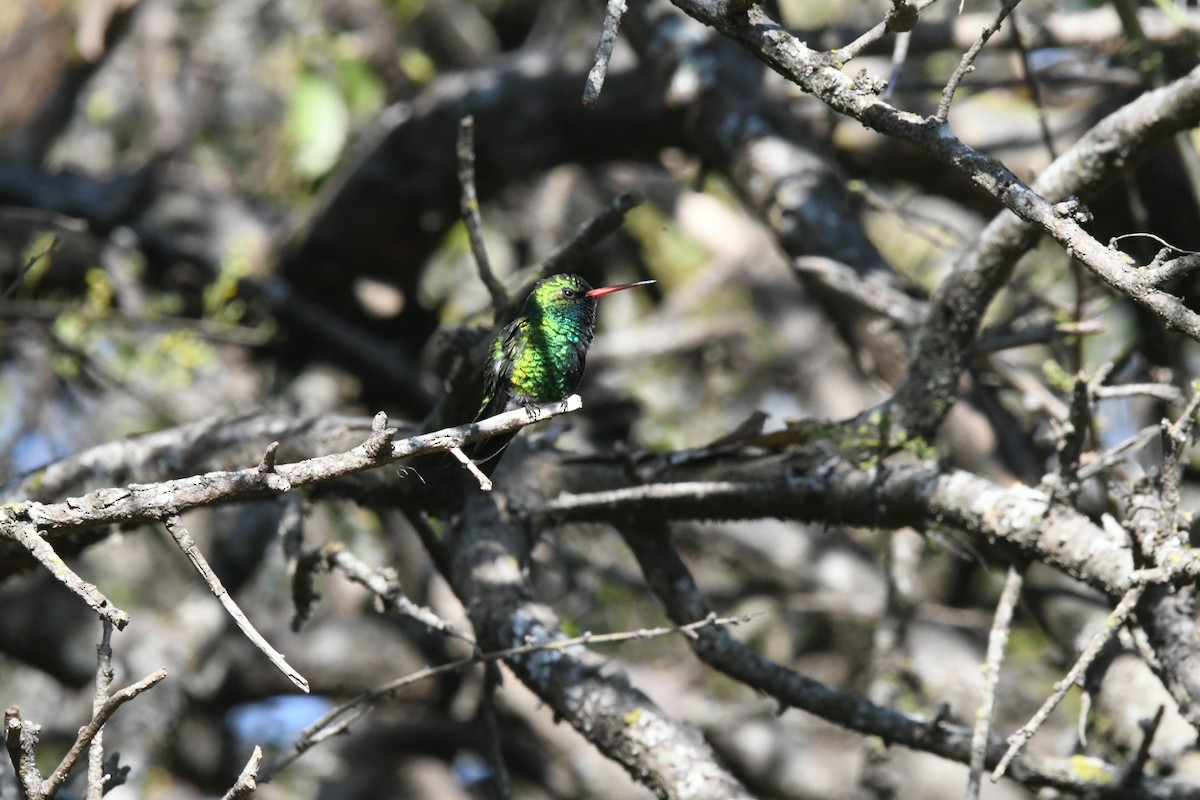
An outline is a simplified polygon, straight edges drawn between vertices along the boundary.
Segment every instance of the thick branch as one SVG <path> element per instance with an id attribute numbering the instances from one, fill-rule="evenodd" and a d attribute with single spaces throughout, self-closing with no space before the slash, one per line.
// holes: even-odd
<path id="1" fill-rule="evenodd" d="M 981 318 L 1000 288 L 1006 283 L 1017 260 L 1037 242 L 1037 228 L 1005 211 L 992 220 L 972 248 L 964 253 L 938 291 L 918 338 L 909 370 L 895 400 L 898 421 L 909 430 L 927 437 L 935 434 L 956 393 L 958 378 L 975 346 Z M 1121 174 L 1128 166 L 1145 158 L 1177 131 L 1194 125 L 1200 118 L 1200 68 L 1165 88 L 1145 94 L 1102 120 L 1043 172 L 1032 189 L 1050 200 L 1076 195 L 1087 198 Z M 1155 286 L 1153 277 L 1140 275 L 1130 265 L 1121 264 L 1119 277 L 1133 285 Z"/>
<path id="2" fill-rule="evenodd" d="M 925 529 L 944 525 L 973 535 L 980 546 L 998 545 L 1016 549 L 1025 560 L 1046 562 L 1116 598 L 1120 596 L 1134 567 L 1128 544 L 1074 511 L 1052 506 L 1049 495 L 1026 486 L 1005 487 L 964 471 L 945 470 L 933 464 L 864 468 L 835 456 L 812 463 L 768 457 L 724 467 L 721 479 L 690 480 L 696 471 L 677 470 L 669 480 L 631 487 L 617 469 L 607 474 L 568 475 L 568 479 L 595 486 L 609 481 L 624 488 L 578 493 L 563 492 L 529 510 L 536 520 L 548 524 L 567 521 L 643 522 L 692 519 L 750 519 L 768 517 L 892 528 L 907 526 Z"/>
<path id="3" fill-rule="evenodd" d="M 401 459 L 439 452 L 517 430 L 536 422 L 578 410 L 583 403 L 576 394 L 566 400 L 508 412 L 481 421 L 391 441 L 396 429 L 377 430 L 366 442 L 348 451 L 275 466 L 271 471 L 256 466 L 236 471 L 219 471 L 151 484 L 130 484 L 124 488 L 104 488 L 58 503 L 11 503 L 0 511 L 0 538 L 13 538 L 22 525 L 33 523 L 41 532 L 64 531 L 109 524 L 153 521 L 181 514 L 188 509 L 237 500 L 248 500 L 284 493 L 295 487 L 313 485 L 396 462 Z"/>
<path id="4" fill-rule="evenodd" d="M 798 707 L 845 727 L 882 738 L 886 742 L 936 754 L 961 763 L 969 762 L 971 730 L 939 720 L 922 720 L 873 704 L 863 698 L 833 688 L 777 664 L 745 647 L 723 628 L 699 629 L 689 642 L 699 658 L 729 676 L 777 699 L 783 708 Z M 1107 764 L 1096 763 L 1090 777 L 1084 777 L 1067 761 L 1023 757 L 1012 764 L 1009 775 L 1028 787 L 1055 787 L 1065 791 L 1100 797 L 1184 798 L 1200 796 L 1200 791 L 1188 785 L 1140 775 L 1127 786 L 1115 780 L 1119 770 Z M 621 532 L 636 557 L 651 587 L 672 620 L 709 613 L 691 575 L 663 530 L 642 524 L 630 525 Z M 990 737 L 985 763 L 995 765 L 1005 750 L 1000 737 Z"/>
<path id="5" fill-rule="evenodd" d="M 600 670 L 603 662 L 582 647 L 514 656 L 505 661 L 525 684 L 608 757 L 625 767 L 633 777 L 663 798 L 689 798 L 693 800 L 750 798 L 743 786 L 719 765 L 698 731 L 665 715 L 653 702 L 620 675 Z M 509 520 L 496 495 L 477 494 L 468 500 L 467 506 L 452 528 L 452 582 L 468 610 L 482 646 L 488 649 L 501 649 L 524 644 L 549 643 L 564 637 L 552 610 L 532 600 L 531 590 L 519 565 L 528 558 L 526 531 Z"/>
<path id="6" fill-rule="evenodd" d="M 1183 306 L 1176 298 L 1138 279 L 1123 255 L 1106 247 L 1085 231 L 1072 209 L 1065 209 L 1025 185 L 1001 163 L 966 145 L 951 133 L 943 123 L 902 112 L 877 98 L 871 85 L 863 85 L 838 71 L 827 55 L 810 49 L 765 15 L 759 6 L 751 6 L 748 13 L 738 13 L 732 4 L 718 0 L 672 0 L 689 15 L 713 27 L 742 44 L 774 70 L 828 104 L 832 109 L 883 133 L 913 145 L 958 170 L 1028 224 L 1046 232 L 1104 282 L 1154 312 L 1166 325 L 1200 341 L 1200 315 Z M 1159 123 L 1173 132 L 1193 125 L 1200 116 L 1200 66 L 1168 89 L 1150 94 L 1153 104 L 1186 98 L 1185 108 Z"/>

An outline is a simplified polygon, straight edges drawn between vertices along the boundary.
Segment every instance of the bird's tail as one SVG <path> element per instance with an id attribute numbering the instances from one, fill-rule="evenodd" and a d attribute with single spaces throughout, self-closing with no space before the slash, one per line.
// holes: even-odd
<path id="1" fill-rule="evenodd" d="M 495 436 L 463 448 L 464 452 L 479 468 L 486 475 L 490 477 L 500 462 L 502 455 L 519 431 L 517 430 Z"/>

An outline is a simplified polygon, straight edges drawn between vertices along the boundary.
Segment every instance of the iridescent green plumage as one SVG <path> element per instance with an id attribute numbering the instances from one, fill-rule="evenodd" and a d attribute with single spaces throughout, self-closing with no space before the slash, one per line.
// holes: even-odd
<path id="1" fill-rule="evenodd" d="M 479 418 L 531 404 L 564 399 L 576 391 L 583 374 L 587 352 L 592 340 L 595 324 L 597 298 L 616 291 L 653 282 L 643 281 L 631 284 L 593 289 L 578 275 L 558 274 L 538 282 L 526 300 L 521 315 L 503 328 L 492 342 L 485 371 L 485 391 Z"/>

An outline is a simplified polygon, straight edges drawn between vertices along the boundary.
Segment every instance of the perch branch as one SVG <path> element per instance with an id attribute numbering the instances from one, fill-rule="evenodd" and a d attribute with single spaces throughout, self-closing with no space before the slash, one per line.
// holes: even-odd
<path id="1" fill-rule="evenodd" d="M 344 452 L 278 465 L 269 473 L 256 466 L 236 471 L 218 471 L 150 484 L 137 484 L 101 489 L 57 503 L 10 503 L 0 509 L 0 537 L 25 542 L 31 533 L 22 530 L 32 524 L 45 533 L 77 530 L 103 525 L 158 521 L 194 508 L 238 500 L 248 500 L 286 493 L 295 487 L 318 484 L 393 463 L 401 459 L 447 451 L 456 446 L 477 442 L 580 409 L 583 401 L 577 394 L 566 399 L 510 411 L 479 421 L 390 441 L 382 449 L 379 442 L 394 435 L 394 429 L 373 432 L 363 444 Z M 62 568 L 61 562 L 51 559 L 46 565 L 53 572 Z M 113 623 L 120 629 L 127 617 L 120 611 Z M 107 601 L 101 596 L 88 603 L 102 609 Z"/>

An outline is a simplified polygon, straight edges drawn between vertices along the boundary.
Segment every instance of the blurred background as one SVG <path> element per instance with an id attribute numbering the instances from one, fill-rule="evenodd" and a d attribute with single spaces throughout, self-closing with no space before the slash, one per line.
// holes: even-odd
<path id="1" fill-rule="evenodd" d="M 800 419 L 845 419 L 887 398 L 898 384 L 925 302 L 998 208 L 963 175 L 835 113 L 767 71 L 751 55 L 664 6 L 630 9 L 597 108 L 579 101 L 604 16 L 602 3 L 526 0 L 0 0 L 0 476 L 7 500 L 57 500 L 89 490 L 256 464 L 272 435 L 211 437 L 221 426 L 263 415 L 327 423 L 294 429 L 284 445 L 294 458 L 349 447 L 378 409 L 414 431 L 439 420 L 453 362 L 488 331 L 492 313 L 460 218 L 454 142 L 460 118 L 474 115 L 483 229 L 493 266 L 511 288 L 623 193 L 641 199 L 613 234 L 562 266 L 597 285 L 654 277 L 658 286 L 603 301 L 579 419 L 554 428 L 557 446 L 572 453 L 700 448 L 762 412 L 768 432 Z M 292 496 L 189 513 L 187 526 L 252 621 L 314 684 L 301 698 L 242 637 L 160 528 L 105 529 L 69 547 L 72 565 L 133 615 L 115 641 L 118 686 L 165 665 L 169 679 L 116 714 L 105 741 L 133 771 L 110 798 L 220 798 L 257 744 L 277 755 L 318 715 L 352 694 L 471 651 L 407 617 L 378 613 L 369 594 L 337 574 L 317 577 L 320 602 L 296 632 L 283 535 L 300 529 L 308 547 L 339 541 L 367 565 L 393 568 L 409 597 L 466 629 L 464 612 L 396 504 Z M 947 536 L 768 521 L 676 525 L 674 537 L 715 610 L 759 615 L 734 633 L 761 653 L 815 678 L 912 713 L 949 712 L 970 725 L 981 689 L 980 663 L 1003 572 Z M 1036 483 L 1055 466 L 1076 373 L 1112 362 L 1112 384 L 1161 383 L 1151 394 L 1101 400 L 1090 449 L 1113 446 L 1172 412 L 1200 371 L 1197 348 L 1091 278 L 1057 246 L 1042 244 L 1024 257 L 996 301 L 939 448 L 946 463 L 999 481 Z M 1197 64 L 1199 13 L 1192 4 L 1027 0 L 982 54 L 951 109 L 951 130 L 1030 181 L 1106 114 Z M 678 638 L 596 648 L 669 713 L 700 728 L 729 769 L 762 798 L 960 797 L 966 770 L 929 755 L 892 752 L 893 794 L 871 771 L 874 747 L 860 735 L 774 703 L 702 665 Z M 479 668 L 414 684 L 275 775 L 261 798 L 491 798 Z M 0 701 L 42 725 L 47 770 L 90 716 L 99 625 L 51 576 L 0 550 Z M 621 540 L 602 525 L 569 525 L 543 534 L 533 548 L 532 581 L 570 633 L 633 630 L 665 622 Z M 516 798 L 649 798 L 510 675 L 496 701 Z M 1102 600 L 1056 572 L 1032 569 L 1001 687 L 1000 733 L 1024 723 L 1108 609 Z M 1185 135 L 1088 201 L 1097 238 L 1147 231 L 1181 249 L 1200 249 L 1194 139 Z M 949 75 L 995 9 L 973 1 L 929 6 L 899 56 L 891 34 L 845 68 L 888 81 L 887 101 L 908 112 L 931 114 Z M 1151 769 L 1199 781 L 1191 731 L 1140 658 L 1117 654 L 1109 675 L 1120 691 L 1095 695 L 1088 753 L 1119 761 L 1141 745 L 1139 721 L 1167 702 Z M 764 7 L 812 48 L 840 48 L 883 19 L 887 3 L 780 0 Z M 149 452 L 98 457 L 47 483 L 32 471 L 106 443 L 182 425 L 186 433 Z M 1031 748 L 1061 757 L 1082 751 L 1074 692 Z M 891 316 L 871 312 L 827 275 L 828 266 L 859 287 L 883 287 L 905 299 Z M 904 606 L 903 641 L 883 660 L 877 633 Z M 1157 458 L 1153 444 L 1124 465 L 1133 478 Z M 1123 246 L 1147 263 L 1162 245 L 1147 238 Z M 18 797 L 8 761 L 0 764 L 0 797 Z M 999 783 L 985 797 L 1032 797 L 1015 783 Z M 1171 286 L 1192 308 L 1200 299 L 1194 280 Z M 1084 508 L 1104 511 L 1104 492 L 1091 486 Z M 386 469 L 385 486 L 418 479 Z"/>

